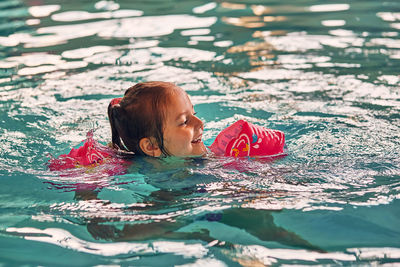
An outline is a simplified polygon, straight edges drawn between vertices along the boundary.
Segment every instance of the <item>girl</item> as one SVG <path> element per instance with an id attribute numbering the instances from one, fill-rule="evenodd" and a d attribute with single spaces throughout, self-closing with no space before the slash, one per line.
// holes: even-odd
<path id="1" fill-rule="evenodd" d="M 112 132 L 112 146 L 117 149 L 133 153 L 137 155 L 145 155 L 154 157 L 167 156 L 176 156 L 180 157 L 195 156 L 202 156 L 207 152 L 206 148 L 202 141 L 202 137 L 204 126 L 203 122 L 197 117 L 192 104 L 186 92 L 179 87 L 171 83 L 165 82 L 146 82 L 144 83 L 139 83 L 129 88 L 122 99 L 115 99 L 108 105 L 108 114 Z"/>
<path id="2" fill-rule="evenodd" d="M 170 156 L 181 157 L 198 157 L 207 154 L 207 149 L 201 140 L 205 124 L 197 117 L 192 104 L 186 92 L 179 87 L 171 83 L 158 81 L 139 83 L 129 88 L 125 93 L 124 97 L 112 99 L 108 107 L 108 115 L 111 127 L 112 135 L 111 149 L 97 143 L 90 134 L 82 147 L 77 149 L 73 148 L 69 154 L 63 155 L 56 159 L 50 159 L 49 166 L 51 170 L 61 170 L 84 166 L 96 166 L 105 162 L 113 163 L 118 166 L 124 161 L 116 154 L 121 154 L 125 157 L 135 155 L 141 156 L 162 157 Z M 221 132 L 210 147 L 211 152 L 216 156 L 243 157 L 267 156 L 269 161 L 272 157 L 279 157 L 284 155 L 284 144 L 285 138 L 283 132 L 264 128 L 244 121 L 239 120 Z M 119 169 L 114 167 L 106 175 L 118 173 Z"/>

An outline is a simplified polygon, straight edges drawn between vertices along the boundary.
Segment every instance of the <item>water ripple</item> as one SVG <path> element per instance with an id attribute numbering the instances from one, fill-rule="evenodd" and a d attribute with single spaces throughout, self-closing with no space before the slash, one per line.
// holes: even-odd
<path id="1" fill-rule="evenodd" d="M 0 3 L 0 154 L 0 218 L 4 226 L 1 233 L 7 245 L 24 255 L 23 247 L 42 249 L 40 243 L 53 245 L 45 247 L 59 256 L 60 249 L 86 261 L 99 265 L 111 264 L 148 265 L 160 259 L 178 266 L 205 265 L 242 265 L 247 266 L 293 264 L 381 264 L 399 261 L 397 208 L 400 197 L 399 75 L 400 51 L 398 30 L 400 18 L 395 1 L 322 4 L 318 3 L 241 1 L 201 3 L 157 0 L 152 2 L 99 1 L 83 6 L 75 1 L 59 4 L 24 7 L 24 2 L 7 0 Z M 173 82 L 185 89 L 191 97 L 198 115 L 205 122 L 204 141 L 209 146 L 220 131 L 238 119 L 285 131 L 288 156 L 275 161 L 260 158 L 248 160 L 213 158 L 205 160 L 160 161 L 152 167 L 135 160 L 127 168 L 127 174 L 111 176 L 104 174 L 110 165 L 105 164 L 91 169 L 79 168 L 62 172 L 48 172 L 46 165 L 48 154 L 60 155 L 79 145 L 88 130 L 95 129 L 95 138 L 105 144 L 111 139 L 106 110 L 109 100 L 118 96 L 135 83 L 149 80 L 163 80 Z M 45 260 L 39 257 L 37 262 L 49 265 L 54 261 L 50 256 Z M 228 214 L 236 219 L 223 219 Z"/>

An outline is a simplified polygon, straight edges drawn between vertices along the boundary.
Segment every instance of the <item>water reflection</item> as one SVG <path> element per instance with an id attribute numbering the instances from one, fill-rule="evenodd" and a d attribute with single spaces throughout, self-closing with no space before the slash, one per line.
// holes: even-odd
<path id="1" fill-rule="evenodd" d="M 326 4 L 324 5 L 313 5 L 309 7 L 309 10 L 312 12 L 328 12 L 343 11 L 347 10 L 351 7 L 350 6 L 349 4 Z"/>
<path id="2" fill-rule="evenodd" d="M 91 13 L 84 11 L 71 11 L 58 13 L 51 16 L 51 19 L 55 21 L 64 22 L 70 22 L 87 20 L 100 19 L 121 18 L 128 17 L 141 16 L 143 15 L 143 11 L 137 10 L 116 10 L 118 11 L 106 12 L 101 12 Z"/>
<path id="3" fill-rule="evenodd" d="M 37 6 L 32 6 L 28 8 L 29 13 L 34 17 L 42 18 L 43 17 L 47 17 L 53 13 L 59 10 L 60 10 L 61 6 L 59 5 L 39 5 Z"/>
<path id="4" fill-rule="evenodd" d="M 157 1 L 152 3 L 100 1 L 79 9 L 82 3 L 74 2 L 25 8 L 17 1 L 5 1 L 0 40 L 0 133 L 0 170 L 2 175 L 1 214 L 7 228 L 5 240 L 11 235 L 59 246 L 80 257 L 94 255 L 121 258 L 137 256 L 138 265 L 150 265 L 142 259 L 167 255 L 180 260 L 177 264 L 237 264 L 241 265 L 299 263 L 343 264 L 399 261 L 397 221 L 395 210 L 399 197 L 399 83 L 399 13 L 394 11 L 395 2 L 361 2 L 346 4 L 321 4 L 314 2 L 263 3 L 243 1 L 202 3 L 194 2 Z M 101 168 L 88 171 L 77 169 L 68 174 L 49 173 L 45 166 L 48 152 L 58 156 L 78 144 L 89 129 L 95 128 L 95 138 L 104 143 L 109 142 L 109 128 L 105 113 L 108 102 L 133 84 L 145 80 L 164 80 L 174 82 L 189 92 L 199 115 L 205 122 L 205 142 L 211 143 L 219 131 L 238 119 L 285 131 L 289 157 L 270 163 L 255 161 L 232 162 L 214 158 L 201 165 L 180 166 L 168 171 L 169 177 L 147 172 L 140 173 L 133 167 L 127 176 L 101 176 Z M 240 170 L 226 167 L 241 164 Z M 107 258 L 102 264 L 116 263 Z M 332 252 L 320 253 L 321 247 Z"/>
<path id="5" fill-rule="evenodd" d="M 266 210 L 267 205 L 260 209 L 254 209 L 254 204 L 263 199 L 262 190 L 247 188 L 245 183 L 239 181 L 232 183 L 232 178 L 224 177 L 222 184 L 212 172 L 206 169 L 209 174 L 205 173 L 204 166 L 193 169 L 193 163 L 203 165 L 203 160 L 177 161 L 168 159 L 164 161 L 144 158 L 141 162 L 138 158 L 128 170 L 132 171 L 140 168 L 145 175 L 146 184 L 152 185 L 156 188 L 166 188 L 153 191 L 147 196 L 142 197 L 135 203 L 130 204 L 114 203 L 99 198 L 100 190 L 109 190 L 116 186 L 124 187 L 125 183 L 112 183 L 112 186 L 96 183 L 97 188 L 90 189 L 91 183 L 85 187 L 82 182 L 75 190 L 75 197 L 79 202 L 70 204 L 66 203 L 50 206 L 55 211 L 61 211 L 68 216 L 75 216 L 79 214 L 80 220 L 86 221 L 89 233 L 96 239 L 102 239 L 116 241 L 140 241 L 160 239 L 199 240 L 225 248 L 233 248 L 234 244 L 229 236 L 219 238 L 220 242 L 214 242 L 215 239 L 208 228 L 194 229 L 188 231 L 182 230 L 194 223 L 203 222 L 212 222 L 225 225 L 243 230 L 263 241 L 273 241 L 288 246 L 304 248 L 316 251 L 323 251 L 319 247 L 310 243 L 294 233 L 276 225 L 270 211 Z M 265 196 L 270 199 L 278 196 L 279 192 L 270 192 L 266 191 Z M 248 208 L 231 206 L 233 202 L 250 204 Z M 123 228 L 112 225 L 109 222 L 125 222 L 126 220 L 132 223 L 123 223 Z M 69 182 L 64 185 L 58 184 L 58 188 L 70 189 Z M 208 175 L 211 180 L 218 180 L 214 185 L 206 180 Z M 231 171 L 231 175 L 238 179 L 240 178 Z M 238 162 L 231 166 L 239 167 Z M 146 168 L 149 164 L 155 168 Z M 180 167 L 189 165 L 189 169 Z M 263 227 L 258 227 L 261 220 Z M 137 179 L 129 183 L 136 183 Z M 195 173 L 197 168 L 200 173 Z M 227 168 L 226 162 L 223 167 Z M 244 160 L 242 164 L 247 164 Z M 133 192 L 141 192 L 137 190 Z"/>

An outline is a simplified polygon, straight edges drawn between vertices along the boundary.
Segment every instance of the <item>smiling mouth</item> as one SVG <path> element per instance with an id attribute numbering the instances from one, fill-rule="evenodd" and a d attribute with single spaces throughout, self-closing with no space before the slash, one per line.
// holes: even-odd
<path id="1" fill-rule="evenodd" d="M 201 136 L 198 138 L 193 140 L 191 143 L 196 144 L 201 143 L 202 142 L 201 138 L 202 140 L 202 136 Z"/>

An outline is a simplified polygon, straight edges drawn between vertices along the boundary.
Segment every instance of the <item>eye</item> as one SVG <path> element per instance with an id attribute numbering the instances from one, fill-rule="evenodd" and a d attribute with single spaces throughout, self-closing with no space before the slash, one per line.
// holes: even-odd
<path id="1" fill-rule="evenodd" d="M 188 120 L 186 117 L 185 120 L 181 123 L 179 124 L 182 126 L 187 125 L 188 121 Z"/>

